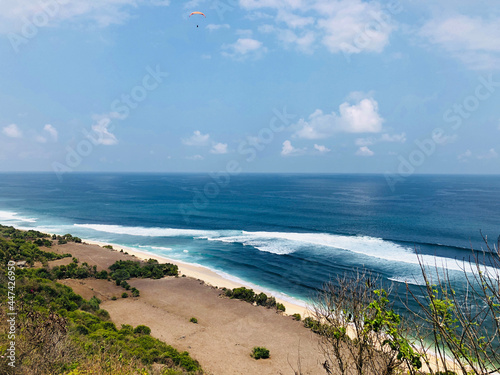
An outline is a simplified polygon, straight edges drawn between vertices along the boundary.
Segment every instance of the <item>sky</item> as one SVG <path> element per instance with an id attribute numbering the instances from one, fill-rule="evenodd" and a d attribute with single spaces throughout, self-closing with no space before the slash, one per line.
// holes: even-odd
<path id="1" fill-rule="evenodd" d="M 286 173 L 381 173 L 395 180 L 426 173 L 465 174 L 500 174 L 500 10 L 497 0 L 455 1 L 405 0 L 378 1 L 344 0 L 100 0 L 3 0 L 0 4 L 0 171 L 52 171 L 61 177 L 64 173 L 95 171 L 239 173 L 281 172 Z M 189 16 L 194 10 L 206 14 Z"/>

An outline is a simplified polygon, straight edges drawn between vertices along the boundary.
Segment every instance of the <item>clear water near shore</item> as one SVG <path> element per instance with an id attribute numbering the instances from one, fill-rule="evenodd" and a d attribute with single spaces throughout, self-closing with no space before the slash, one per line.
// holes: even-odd
<path id="1" fill-rule="evenodd" d="M 117 243 L 185 262 L 200 264 L 270 290 L 307 300 L 325 281 L 362 266 L 399 285 L 405 281 L 418 285 L 422 280 L 415 250 L 421 253 L 425 262 L 443 264 L 458 278 L 461 272 L 461 261 L 471 256 L 470 248 L 480 249 L 484 247 L 479 231 L 495 240 L 500 233 L 500 227 L 497 216 L 500 206 L 500 176 L 414 176 L 397 185 L 393 193 L 382 176 L 368 175 L 244 175 L 235 177 L 214 196 L 207 198 L 200 206 L 195 197 L 213 180 L 207 175 L 117 174 L 67 174 L 60 183 L 54 174 L 1 174 L 0 179 L 0 223 L 62 234 L 68 233 L 97 241 Z"/>

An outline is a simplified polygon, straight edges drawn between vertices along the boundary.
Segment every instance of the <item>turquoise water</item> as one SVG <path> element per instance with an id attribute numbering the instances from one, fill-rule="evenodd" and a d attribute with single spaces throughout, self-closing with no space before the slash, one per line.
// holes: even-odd
<path id="1" fill-rule="evenodd" d="M 424 262 L 445 264 L 453 276 L 460 277 L 461 260 L 471 256 L 471 247 L 478 249 L 485 248 L 479 230 L 495 241 L 500 233 L 500 201 L 500 176 L 414 176 L 398 184 L 393 193 L 382 175 L 242 175 L 225 179 L 214 179 L 208 175 L 174 174 L 67 174 L 61 183 L 54 174 L 33 174 L 0 174 L 0 223 L 62 234 L 69 233 L 88 239 L 120 244 L 187 262 L 200 264 L 270 290 L 303 299 L 311 297 L 322 284 L 338 275 L 363 267 L 400 286 L 405 280 L 416 286 L 422 282 L 416 252 L 420 253 Z"/>

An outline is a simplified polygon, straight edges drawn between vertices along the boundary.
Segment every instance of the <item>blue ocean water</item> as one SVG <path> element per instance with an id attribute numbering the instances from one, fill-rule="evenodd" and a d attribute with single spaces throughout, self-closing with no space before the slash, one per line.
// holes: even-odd
<path id="1" fill-rule="evenodd" d="M 461 275 L 462 260 L 471 256 L 471 249 L 485 249 L 479 230 L 495 242 L 500 232 L 500 176 L 413 176 L 399 183 L 393 192 L 382 175 L 241 175 L 216 181 L 206 174 L 67 174 L 61 182 L 51 173 L 0 174 L 0 223 L 61 234 L 69 233 L 88 239 L 128 246 L 186 262 L 204 265 L 224 274 L 234 276 L 272 291 L 307 300 L 328 280 L 362 267 L 400 285 L 405 280 L 413 284 L 422 283 L 416 250 L 424 262 L 446 266 L 452 274 Z"/>

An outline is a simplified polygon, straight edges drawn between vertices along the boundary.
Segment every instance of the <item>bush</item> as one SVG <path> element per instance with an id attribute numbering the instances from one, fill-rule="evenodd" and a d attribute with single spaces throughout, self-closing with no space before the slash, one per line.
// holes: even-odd
<path id="1" fill-rule="evenodd" d="M 301 321 L 301 315 L 297 313 L 295 313 L 291 316 L 295 319 L 293 320 L 300 321 Z"/>
<path id="2" fill-rule="evenodd" d="M 279 311 L 285 312 L 286 309 L 284 305 L 280 303 L 277 303 L 276 305 L 276 309 Z"/>
<path id="3" fill-rule="evenodd" d="M 196 318 L 194 317 L 193 316 L 190 320 L 190 322 L 197 324 L 198 322 Z"/>
<path id="4" fill-rule="evenodd" d="M 123 298 L 128 298 L 129 295 L 127 294 L 129 293 L 123 292 L 121 296 Z"/>
<path id="5" fill-rule="evenodd" d="M 263 347 L 254 347 L 252 352 L 251 357 L 252 357 L 257 360 L 262 358 L 263 359 L 269 358 L 270 357 L 270 353 L 269 350 Z"/>
<path id="6" fill-rule="evenodd" d="M 137 334 L 146 335 L 150 335 L 151 331 L 151 329 L 147 326 L 143 325 L 139 325 L 134 329 L 134 333 Z"/>
<path id="7" fill-rule="evenodd" d="M 140 293 L 139 290 L 134 287 L 134 288 L 131 289 L 132 295 L 134 297 L 139 297 Z"/>
<path id="8" fill-rule="evenodd" d="M 105 248 L 113 250 L 113 247 L 110 245 L 104 245 L 103 248 Z"/>
<path id="9" fill-rule="evenodd" d="M 256 305 L 265 306 L 268 298 L 266 294 L 265 293 L 261 293 L 255 298 L 255 302 L 258 304 Z"/>
<path id="10" fill-rule="evenodd" d="M 112 300 L 114 301 L 118 299 L 117 298 L 116 296 L 112 296 L 111 299 Z"/>
<path id="11" fill-rule="evenodd" d="M 248 289 L 244 287 L 239 287 L 241 288 L 236 288 L 232 290 L 231 298 L 234 298 L 246 301 L 252 303 L 254 302 L 256 297 L 255 293 L 252 289 Z"/>

